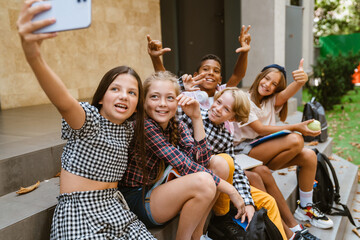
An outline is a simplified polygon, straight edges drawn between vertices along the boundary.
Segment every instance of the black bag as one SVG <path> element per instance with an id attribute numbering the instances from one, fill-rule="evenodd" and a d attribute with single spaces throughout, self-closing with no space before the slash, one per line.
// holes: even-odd
<path id="1" fill-rule="evenodd" d="M 267 209 L 262 208 L 255 212 L 253 217 L 246 231 L 245 231 L 243 227 L 239 224 L 237 229 L 238 234 L 230 239 L 245 240 L 281 240 L 283 239 L 280 232 L 276 226 L 269 218 L 267 214 Z M 207 229 L 209 237 L 214 240 L 223 240 L 228 239 L 222 231 L 213 224 L 212 225 L 211 220 Z M 237 209 L 231 205 L 230 211 L 230 215 L 234 217 L 237 212 Z M 236 221 L 233 221 L 234 225 L 238 224 Z"/>
<path id="2" fill-rule="evenodd" d="M 309 142 L 313 141 L 324 142 L 327 140 L 328 136 L 327 128 L 328 128 L 327 122 L 325 116 L 325 110 L 321 104 L 319 102 L 315 101 L 315 97 L 313 97 L 310 102 L 306 103 L 304 107 L 302 119 L 302 121 L 311 120 L 309 119 L 314 119 L 319 121 L 321 125 L 321 134 L 315 137 L 309 136 L 302 136 L 304 137 L 304 141 Z"/>
<path id="3" fill-rule="evenodd" d="M 246 234 L 246 239 L 249 240 L 283 240 L 282 236 L 280 232 L 276 226 L 269 218 L 267 214 L 267 210 L 264 208 L 259 209 L 261 210 L 256 211 L 247 229 Z"/>
<path id="4" fill-rule="evenodd" d="M 339 185 L 336 173 L 333 166 L 328 158 L 325 154 L 321 153 L 316 148 L 312 150 L 314 150 L 317 156 L 317 169 L 315 178 L 316 182 L 314 185 L 313 194 L 313 201 L 318 209 L 323 212 L 327 214 L 332 215 L 347 216 L 352 224 L 356 226 L 354 221 L 348 208 L 345 204 L 340 203 Z M 333 207 L 334 203 L 338 205 L 342 206 L 343 210 L 338 208 Z"/>

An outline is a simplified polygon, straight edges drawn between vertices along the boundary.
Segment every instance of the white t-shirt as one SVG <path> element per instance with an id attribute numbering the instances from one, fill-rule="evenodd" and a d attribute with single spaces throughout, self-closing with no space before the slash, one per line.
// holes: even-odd
<path id="1" fill-rule="evenodd" d="M 234 133 L 234 145 L 238 145 L 241 142 L 247 139 L 256 139 L 259 135 L 248 125 L 254 121 L 258 120 L 264 125 L 276 125 L 276 116 L 282 108 L 282 106 L 276 107 L 275 106 L 276 99 L 276 95 L 262 102 L 260 108 L 250 99 L 250 93 L 247 93 L 251 106 L 250 111 L 249 118 L 248 122 L 242 125 L 242 124 L 235 122 L 233 123 Z"/>

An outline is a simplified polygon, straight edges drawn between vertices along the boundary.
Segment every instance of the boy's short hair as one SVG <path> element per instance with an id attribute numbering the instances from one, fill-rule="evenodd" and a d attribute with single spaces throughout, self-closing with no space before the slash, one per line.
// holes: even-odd
<path id="1" fill-rule="evenodd" d="M 199 63 L 198 68 L 197 66 L 196 72 L 199 72 L 199 70 L 201 67 L 204 61 L 209 60 L 213 60 L 217 61 L 220 65 L 221 70 L 222 68 L 222 63 L 221 59 L 217 56 L 213 54 L 208 54 L 204 56 L 203 56 Z"/>
<path id="2" fill-rule="evenodd" d="M 234 104 L 232 109 L 235 114 L 235 121 L 243 124 L 247 122 L 249 117 L 250 111 L 250 101 L 246 93 L 240 89 L 236 87 L 228 87 L 216 93 L 214 97 L 214 101 L 216 101 L 221 95 L 227 91 L 231 91 L 233 98 L 234 96 Z"/>

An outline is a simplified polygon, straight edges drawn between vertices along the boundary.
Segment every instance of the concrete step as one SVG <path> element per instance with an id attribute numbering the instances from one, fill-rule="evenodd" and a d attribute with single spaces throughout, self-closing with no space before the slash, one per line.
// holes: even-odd
<path id="1" fill-rule="evenodd" d="M 360 209 L 360 183 L 357 183 L 357 185 L 354 196 L 352 200 L 352 202 L 350 202 L 348 206 L 356 225 L 359 226 L 360 212 L 357 211 Z M 355 228 L 348 220 L 345 229 L 344 235 L 342 239 L 345 240 L 359 240 L 360 236 L 359 238 L 352 230 Z"/>
<path id="2" fill-rule="evenodd" d="M 60 133 L 49 133 L 49 134 L 23 139 L 14 143 L 9 143 L 3 144 L 4 150 L 0 154 L 0 196 L 13 192 L 21 187 L 25 187 L 33 184 L 37 181 L 42 181 L 51 178 L 57 174 L 60 170 L 61 165 L 60 160 L 64 145 L 64 141 L 60 139 Z"/>
<path id="3" fill-rule="evenodd" d="M 0 239 L 8 240 L 23 239 L 27 239 L 48 240 L 50 235 L 50 230 L 52 219 L 52 217 L 57 201 L 56 197 L 59 193 L 59 178 L 53 178 L 48 180 L 42 181 L 37 189 L 29 193 L 21 195 L 18 195 L 14 192 L 8 194 L 0 197 Z"/>
<path id="4" fill-rule="evenodd" d="M 357 186 L 357 174 L 358 169 L 357 166 L 338 156 L 333 154 L 335 160 L 331 162 L 334 167 L 339 181 L 341 201 L 340 202 L 347 205 L 350 208 L 356 192 Z M 322 239 L 330 240 L 334 240 L 343 239 L 347 223 L 349 222 L 347 217 L 337 216 L 328 216 L 334 221 L 334 228 L 326 230 L 319 229 L 314 227 L 310 228 L 310 232 Z M 341 206 L 338 206 L 341 210 Z"/>
<path id="5" fill-rule="evenodd" d="M 59 193 L 58 178 L 51 178 L 60 170 L 60 157 L 64 143 L 60 138 L 59 130 L 55 131 L 52 129 L 45 134 L 33 134 L 34 136 L 18 137 L 10 136 L 14 141 L 0 142 L 0 197 L 0 239 L 49 239 L 49 234 L 51 223 L 52 215 L 57 202 L 56 197 Z M 291 210 L 295 211 L 296 184 L 295 172 L 286 170 L 280 170 L 287 173 L 286 175 L 279 175 L 279 171 L 274 172 L 274 176 L 285 198 L 290 206 Z M 176 235 L 177 223 L 178 219 L 176 218 L 163 227 L 149 230 L 159 239 L 171 239 Z M 28 186 L 35 183 L 38 180 L 42 181 L 38 189 L 28 194 L 18 196 L 14 192 L 21 186 Z M 331 152 L 331 144 L 332 140 L 330 137 L 327 142 L 315 146 L 322 152 Z M 287 122 L 292 123 L 301 120 L 301 113 L 296 112 L 288 116 Z M 338 166 L 337 171 L 343 170 L 345 175 L 354 180 L 353 175 L 347 174 L 347 169 L 355 169 L 356 167 L 341 168 Z M 350 195 L 346 198 L 346 194 L 342 194 L 343 203 L 347 199 L 351 199 Z M 9 133 L 0 133 L 5 134 L 12 135 Z M 343 184 L 339 176 L 339 181 Z M 313 232 L 315 228 L 309 230 Z M 317 236 L 322 236 L 322 232 Z"/>
<path id="6" fill-rule="evenodd" d="M 17 190 L 21 187 L 32 185 L 37 181 L 42 181 L 50 178 L 60 171 L 60 158 L 65 141 L 60 139 L 61 120 L 61 116 L 53 105 L 49 104 L 0 111 L 0 197 Z"/>
<path id="7" fill-rule="evenodd" d="M 338 156 L 332 155 L 335 160 L 331 161 L 335 169 L 339 183 L 340 189 L 341 203 L 345 204 L 350 208 L 356 192 L 357 184 L 357 166 Z M 294 212 L 296 208 L 297 183 L 296 178 L 296 171 L 290 171 L 286 169 L 274 171 L 273 175 L 292 212 Z M 332 229 L 324 230 L 313 227 L 310 227 L 309 231 L 316 236 L 322 239 L 330 240 L 334 240 L 343 239 L 345 232 L 346 224 L 350 221 L 348 221 L 347 217 L 335 216 L 328 216 L 334 221 L 334 226 Z"/>

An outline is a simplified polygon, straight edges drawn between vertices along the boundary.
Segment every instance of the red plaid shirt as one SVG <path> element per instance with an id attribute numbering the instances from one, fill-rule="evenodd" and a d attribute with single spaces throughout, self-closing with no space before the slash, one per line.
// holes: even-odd
<path id="1" fill-rule="evenodd" d="M 211 155 L 211 150 L 205 138 L 198 142 L 194 140 L 190 132 L 187 127 L 183 122 L 179 122 L 179 131 L 180 139 L 177 147 L 175 147 L 169 142 L 171 129 L 170 124 L 164 131 L 153 119 L 145 119 L 146 151 L 147 155 L 146 162 L 146 166 L 149 176 L 149 178 L 145 185 L 153 184 L 158 174 L 161 159 L 164 161 L 166 166 L 171 165 L 183 176 L 187 174 L 198 172 L 207 172 L 212 175 L 217 186 L 221 180 L 212 171 L 207 169 Z M 120 183 L 120 186 L 133 187 L 141 187 L 144 182 L 141 166 L 137 166 L 137 160 L 140 157 L 130 145 L 128 167 Z"/>

